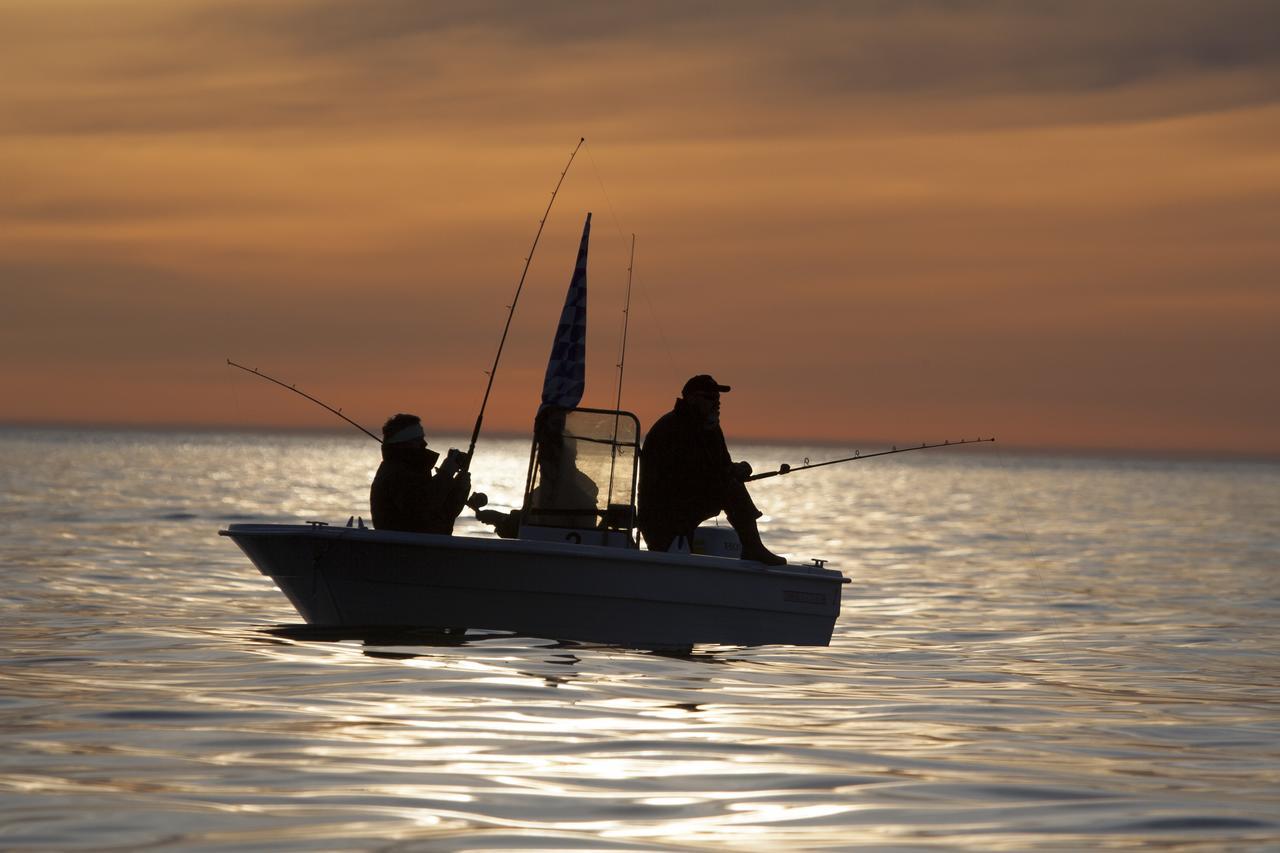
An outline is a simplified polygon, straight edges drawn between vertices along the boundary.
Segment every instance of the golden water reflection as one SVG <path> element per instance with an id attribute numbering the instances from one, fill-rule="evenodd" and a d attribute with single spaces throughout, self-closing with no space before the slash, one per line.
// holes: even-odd
<path id="1" fill-rule="evenodd" d="M 0 648 L 0 845 L 7 848 L 374 849 L 930 849 L 1262 848 L 1280 843 L 1273 807 L 1280 781 L 1274 569 L 1279 563 L 1280 476 L 1271 468 L 954 457 L 879 468 L 854 466 L 821 479 L 779 478 L 757 495 L 769 511 L 765 537 L 789 555 L 828 557 L 852 578 L 831 648 L 705 648 L 683 658 L 478 631 L 437 645 L 420 637 L 341 638 L 299 633 L 289 603 L 215 531 L 230 520 L 324 518 L 341 524 L 364 505 L 370 467 L 362 445 L 311 437 L 183 440 L 184 472 L 173 472 L 174 444 L 165 438 L 25 444 L 10 456 L 26 465 L 7 485 Z M 763 469 L 821 449 L 747 448 L 744 453 Z M 511 441 L 501 471 L 517 489 L 528 447 Z"/>

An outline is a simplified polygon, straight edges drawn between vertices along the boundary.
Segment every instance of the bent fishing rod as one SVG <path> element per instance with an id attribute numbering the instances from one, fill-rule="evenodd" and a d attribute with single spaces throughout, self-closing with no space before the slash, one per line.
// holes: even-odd
<path id="1" fill-rule="evenodd" d="M 776 470 L 753 475 L 745 478 L 745 482 L 754 481 L 799 471 L 822 467 L 836 464 L 913 451 L 936 448 L 957 446 L 982 442 L 994 442 L 995 438 L 986 438 L 966 439 L 930 444 L 926 443 L 900 448 L 894 446 L 890 450 L 864 454 L 857 452 L 852 456 L 839 459 L 809 464 L 806 459 L 806 464 L 794 467 L 784 463 Z"/>
<path id="2" fill-rule="evenodd" d="M 489 378 L 466 454 L 461 463 L 460 471 L 467 471 L 474 452 L 497 369 L 507 338 L 516 307 L 532 260 L 549 214 L 565 177 L 585 139 L 581 136 L 558 180 L 539 225 L 530 250 L 525 262 L 508 315 L 492 367 L 487 373 Z"/>
<path id="3" fill-rule="evenodd" d="M 295 385 L 286 383 L 270 376 L 255 368 L 251 368 L 235 362 L 228 357 L 227 364 L 259 377 L 295 393 L 320 406 L 345 421 L 381 444 L 383 440 L 362 426 L 343 414 L 340 409 L 336 409 L 299 389 Z"/>

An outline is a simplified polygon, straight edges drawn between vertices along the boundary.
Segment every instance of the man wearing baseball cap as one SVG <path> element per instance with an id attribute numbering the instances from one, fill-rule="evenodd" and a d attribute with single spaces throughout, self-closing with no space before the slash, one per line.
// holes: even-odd
<path id="1" fill-rule="evenodd" d="M 401 413 L 387 420 L 383 427 L 382 461 L 372 483 L 370 497 L 372 521 L 376 529 L 426 533 L 449 534 L 466 501 L 470 487 L 469 473 L 458 469 L 462 454 L 454 450 L 433 475 L 432 469 L 440 455 L 429 449 L 419 416 Z"/>
<path id="2" fill-rule="evenodd" d="M 742 559 L 773 565 L 786 564 L 786 559 L 767 550 L 761 541 L 756 522 L 762 514 L 749 497 L 744 481 L 752 472 L 747 462 L 732 462 L 719 421 L 720 395 L 731 390 L 707 374 L 698 374 L 687 381 L 672 411 L 661 417 L 648 432 L 641 451 L 637 523 L 650 550 L 666 551 L 682 537 L 690 543 L 698 525 L 723 511 L 742 542 Z"/>

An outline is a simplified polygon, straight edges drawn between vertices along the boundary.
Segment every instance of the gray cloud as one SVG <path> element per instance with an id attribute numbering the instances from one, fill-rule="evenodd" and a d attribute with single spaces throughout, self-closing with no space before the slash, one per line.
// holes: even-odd
<path id="1" fill-rule="evenodd" d="M 1193 112 L 1274 100 L 1280 92 L 1280 4 L 1243 0 L 1214 3 L 1143 0 L 1131 2 L 875 2 L 535 3 L 488 0 L 457 5 L 395 0 L 261 3 L 219 0 L 139 12 L 125 21 L 103 20 L 102 28 L 46 26 L 57 46 L 26 54 L 30 84 L 12 87 L 0 128 L 22 133 L 147 133 L 472 125 L 489 123 L 622 122 L 643 135 L 661 118 L 663 134 L 682 122 L 692 132 L 720 121 L 739 131 L 770 113 L 780 124 L 804 119 L 802 114 L 857 110 L 868 97 L 900 100 L 905 113 L 946 107 L 946 101 L 986 97 L 1105 96 L 1109 93 L 1163 87 L 1162 93 L 1098 106 L 1112 115 Z M 56 68 L 42 68 L 51 53 L 63 57 Z M 942 103 L 911 105 L 913 94 Z"/>
<path id="2" fill-rule="evenodd" d="M 912 0 L 891 2 L 760 2 L 536 3 L 495 1 L 432 5 L 411 0 L 386 0 L 356 4 L 326 0 L 282 6 L 252 4 L 207 14 L 203 24 L 223 23 L 229 35 L 246 28 L 303 52 L 330 54 L 334 51 L 376 52 L 395 42 L 488 36 L 495 45 L 535 51 L 529 60 L 553 64 L 571 58 L 572 48 L 586 44 L 643 45 L 659 62 L 664 54 L 681 51 L 737 52 L 767 75 L 855 92 L 1085 90 L 1121 86 L 1164 76 L 1255 69 L 1274 73 L 1280 64 L 1280 5 L 1264 0 L 1158 0 L 1045 2 Z"/>
<path id="3" fill-rule="evenodd" d="M 837 17 L 797 62 L 814 79 L 822 78 L 839 89 L 858 91 L 911 91 L 1014 92 L 1093 91 L 1173 76 L 1251 69 L 1274 74 L 1280 65 L 1280 7 L 1270 3 L 1244 2 L 1209 4 L 1199 2 L 1053 3 L 998 2 L 994 3 L 910 3 L 887 6 L 883 14 Z"/>

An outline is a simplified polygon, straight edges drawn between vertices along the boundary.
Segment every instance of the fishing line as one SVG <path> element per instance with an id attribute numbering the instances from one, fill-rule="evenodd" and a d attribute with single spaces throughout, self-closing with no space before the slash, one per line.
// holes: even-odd
<path id="1" fill-rule="evenodd" d="M 676 366 L 672 352 L 672 349 L 662 324 L 659 314 L 653 306 L 648 289 L 643 286 L 644 283 L 642 279 L 641 294 L 647 307 L 650 312 L 651 318 L 656 328 L 672 375 L 678 375 Z"/>
<path id="2" fill-rule="evenodd" d="M 1029 528 L 1021 501 L 1013 501 L 1014 520 L 1017 526 L 1016 532 L 1020 537 L 1028 555 L 1033 574 L 1041 588 L 1049 589 L 1050 585 L 1046 580 L 1046 575 L 1043 569 L 1049 563 L 1035 547 L 1029 533 Z M 1001 447 L 995 449 L 1001 475 L 1005 481 L 1005 494 L 1013 494 L 1013 479 L 1008 462 Z M 1049 617 L 1055 628 L 1061 631 L 1060 614 L 1050 608 Z"/>
<path id="3" fill-rule="evenodd" d="M 661 322 L 646 289 L 642 285 L 641 290 L 662 344 L 671 371 L 674 375 L 676 369 L 671 348 Z M 588 147 L 587 154 L 611 215 L 620 238 L 625 239 L 625 235 L 615 211 L 612 202 L 590 148 Z M 627 288 L 630 290 L 630 280 Z"/>
<path id="4" fill-rule="evenodd" d="M 1025 513 L 1021 501 L 1014 501 L 1014 513 L 1023 542 L 1028 546 L 1027 550 L 1032 554 L 1033 565 L 1047 562 L 1032 545 Z M 1001 448 L 997 448 L 996 452 L 1001 474 L 1005 481 L 1007 493 L 1012 493 L 1013 480 L 1010 470 L 1010 466 Z"/>
<path id="5" fill-rule="evenodd" d="M 606 200 L 606 204 L 613 220 L 620 239 L 625 240 L 625 232 L 621 225 L 609 195 L 606 189 L 597 165 L 594 159 L 590 146 L 587 147 L 587 155 L 602 193 Z"/>
<path id="6" fill-rule="evenodd" d="M 630 305 L 633 280 L 636 235 L 631 234 L 630 253 L 627 271 L 627 283 L 623 314 L 623 323 L 619 359 L 616 365 L 619 371 L 615 409 L 621 409 L 621 399 L 622 370 L 626 352 Z M 587 155 L 610 214 L 620 239 L 625 240 L 625 235 L 610 196 L 607 190 L 590 146 L 587 146 Z"/>
<path id="7" fill-rule="evenodd" d="M 232 407 L 235 413 L 237 421 L 242 424 L 244 423 L 243 407 L 240 400 L 238 392 L 238 383 L 232 382 L 228 387 L 233 400 Z"/>

